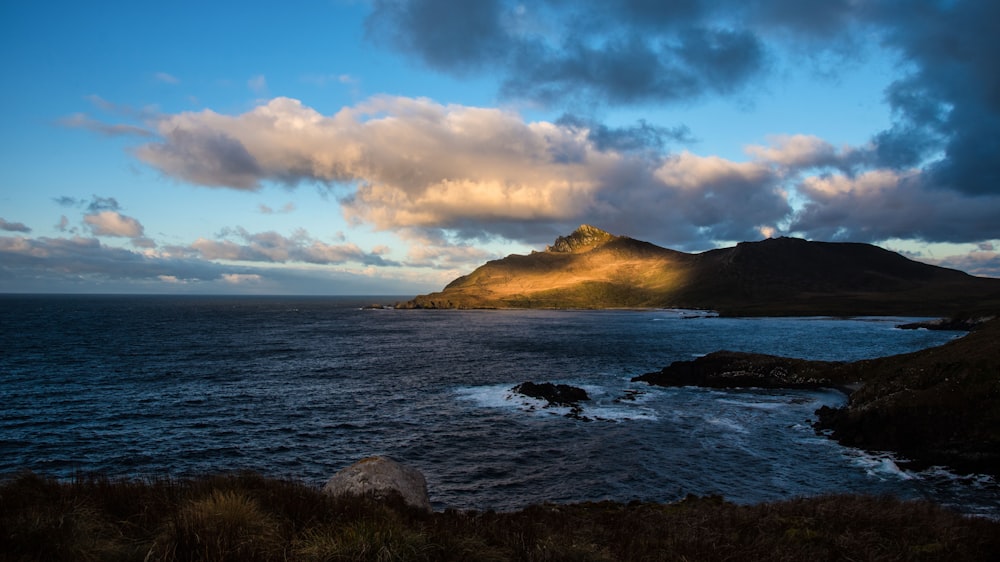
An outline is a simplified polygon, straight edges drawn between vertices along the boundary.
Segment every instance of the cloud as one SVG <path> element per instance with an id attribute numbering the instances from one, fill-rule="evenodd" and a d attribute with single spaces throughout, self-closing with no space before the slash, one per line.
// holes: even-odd
<path id="1" fill-rule="evenodd" d="M 159 168 L 166 174 L 192 183 L 204 185 L 219 185 L 251 190 L 258 190 L 260 179 L 264 172 L 256 159 L 239 140 L 228 135 L 205 128 L 199 129 L 184 129 L 179 126 L 175 129 L 164 129 L 161 124 L 161 130 L 166 142 L 157 144 L 147 144 L 135 150 L 137 157 Z"/>
<path id="2" fill-rule="evenodd" d="M 31 232 L 31 228 L 22 223 L 18 222 L 10 222 L 0 217 L 0 230 L 12 232 L 18 232 L 27 233 Z"/>
<path id="3" fill-rule="evenodd" d="M 525 122 L 518 114 L 498 109 L 438 104 L 429 100 L 382 96 L 325 116 L 293 99 L 276 98 L 242 115 L 230 116 L 207 111 L 172 115 L 160 121 L 161 141 L 136 148 L 136 156 L 170 176 L 200 184 L 254 190 L 267 181 L 337 183 L 353 189 L 340 199 L 348 220 L 373 224 L 377 229 L 445 228 L 467 238 L 499 236 L 533 242 L 547 241 L 586 220 L 613 227 L 653 228 L 678 240 L 703 240 L 740 234 L 755 236 L 759 226 L 781 220 L 788 206 L 777 186 L 778 176 L 761 164 L 733 165 L 687 153 L 664 159 L 662 147 L 667 141 L 685 137 L 686 131 L 665 129 L 642 123 L 634 127 L 608 128 L 574 118 L 563 123 Z"/>
<path id="4" fill-rule="evenodd" d="M 84 221 L 89 227 L 92 233 L 96 236 L 104 236 L 134 238 L 138 238 L 143 236 L 143 228 L 139 221 L 131 217 L 126 216 L 114 211 L 102 211 L 84 216 Z"/>
<path id="5" fill-rule="evenodd" d="M 276 210 L 265 204 L 261 204 L 257 207 L 261 213 L 266 215 L 277 214 L 285 214 L 290 213 L 296 210 L 296 206 L 293 202 L 289 202 L 284 204 L 281 208 Z"/>
<path id="6" fill-rule="evenodd" d="M 979 276 L 1000 278 L 1000 254 L 990 247 L 977 249 L 964 254 L 949 256 L 937 259 L 929 258 L 916 258 L 922 261 L 947 268 L 958 269 Z"/>
<path id="7" fill-rule="evenodd" d="M 88 205 L 87 203 L 87 208 L 90 212 L 95 213 L 103 211 L 117 211 L 121 209 L 120 205 L 116 199 L 112 197 L 102 197 L 94 195 Z"/>
<path id="8" fill-rule="evenodd" d="M 772 163 L 787 169 L 796 171 L 814 168 L 835 168 L 848 173 L 866 163 L 870 158 L 870 146 L 860 150 L 848 146 L 838 149 L 818 136 L 801 135 L 775 135 L 768 138 L 769 145 L 750 145 L 745 148 L 745 152 L 757 160 Z"/>
<path id="9" fill-rule="evenodd" d="M 690 129 L 683 125 L 670 128 L 653 125 L 644 120 L 639 120 L 636 125 L 623 127 L 610 127 L 594 120 L 570 114 L 565 114 L 556 121 L 557 125 L 585 131 L 588 138 L 598 150 L 613 150 L 625 152 L 648 151 L 660 152 L 670 143 L 683 143 L 688 144 L 694 142 Z"/>
<path id="10" fill-rule="evenodd" d="M 230 292 L 237 287 L 264 294 L 403 294 L 412 291 L 426 292 L 438 287 L 402 274 L 396 276 L 380 274 L 376 276 L 343 270 L 254 267 L 242 265 L 225 264 L 189 257 L 186 250 L 174 253 L 137 251 L 103 245 L 97 238 L 76 237 L 68 238 L 0 237 L 0 290 L 14 292 L 173 292 L 184 290 L 199 293 Z"/>
<path id="11" fill-rule="evenodd" d="M 1000 194 L 1000 75 L 995 54 L 1000 51 L 1000 36 L 991 24 L 1000 20 L 1000 3 L 987 1 L 834 0 L 824 1 L 774 0 L 686 0 L 671 2 L 581 0 L 577 2 L 546 0 L 529 4 L 513 0 L 466 2 L 459 0 L 377 0 L 366 21 L 367 38 L 437 70 L 459 76 L 481 74 L 500 78 L 502 96 L 555 106 L 687 104 L 708 97 L 737 95 L 775 75 L 778 64 L 799 64 L 803 59 L 826 65 L 828 75 L 849 71 L 849 60 L 868 56 L 875 45 L 895 58 L 900 74 L 884 93 L 894 115 L 891 128 L 872 132 L 874 166 L 899 170 L 922 168 L 930 185 L 971 195 Z"/>
<path id="12" fill-rule="evenodd" d="M 258 274 L 238 274 L 228 273 L 222 275 L 222 278 L 225 283 L 235 285 L 242 285 L 249 284 L 254 285 L 258 284 L 262 281 L 262 277 Z"/>
<path id="13" fill-rule="evenodd" d="M 148 137 L 153 136 L 153 132 L 142 127 L 128 124 L 109 124 L 98 121 L 87 116 L 81 113 L 77 113 L 72 115 L 58 120 L 57 123 L 65 127 L 74 128 L 80 128 L 95 132 L 105 136 L 113 137 L 118 136 L 131 136 Z"/>
<path id="14" fill-rule="evenodd" d="M 876 169 L 854 176 L 836 174 L 805 177 L 796 188 L 806 202 L 792 220 L 788 230 L 816 239 L 829 240 L 878 241 L 895 238 L 943 242 L 972 242 L 1000 238 L 1000 196 L 969 197 L 962 194 L 937 188 L 927 174 L 917 170 L 897 171 L 889 169 Z"/>
<path id="15" fill-rule="evenodd" d="M 467 271 L 476 267 L 489 260 L 501 257 L 468 243 L 453 241 L 442 229 L 408 228 L 399 232 L 400 237 L 410 244 L 405 265 L 412 267 L 421 267 L 445 270 L 460 270 Z"/>
<path id="16" fill-rule="evenodd" d="M 369 40 L 415 57 L 431 68 L 459 75 L 500 71 L 505 96 L 552 103 L 569 99 L 627 104 L 687 100 L 711 93 L 732 93 L 741 89 L 767 67 L 767 54 L 757 34 L 711 17 L 738 9 L 739 3 L 715 9 L 700 1 L 611 3 L 596 0 L 580 2 L 551 1 L 528 4 L 501 1 L 465 2 L 454 0 L 377 0 L 365 24 Z"/>
<path id="17" fill-rule="evenodd" d="M 134 155 L 171 177 L 199 184 L 254 191 L 271 181 L 293 186 L 303 182 L 337 185 L 342 212 L 349 221 L 373 225 L 377 230 L 442 229 L 461 242 L 499 238 L 535 244 L 547 242 L 583 223 L 594 223 L 613 231 L 684 249 L 705 249 L 720 241 L 737 241 L 790 233 L 821 239 L 878 241 L 890 238 L 975 241 L 996 230 L 996 199 L 938 188 L 929 169 L 880 167 L 876 144 L 837 147 L 817 137 L 806 135 L 773 136 L 766 145 L 747 146 L 748 162 L 668 150 L 669 144 L 688 140 L 684 128 L 667 129 L 640 122 L 635 126 L 609 127 L 585 118 L 566 116 L 556 122 L 527 122 L 515 112 L 500 109 L 441 104 L 425 99 L 378 96 L 326 116 L 290 98 L 276 98 L 240 115 L 222 115 L 209 110 L 163 116 L 157 126 L 160 140 L 135 148 Z M 245 240 L 236 242 L 245 256 L 256 247 Z M 411 257 L 423 264 L 433 252 Z M 456 250 L 444 246 L 441 257 Z"/>
<path id="18" fill-rule="evenodd" d="M 234 261 L 279 263 L 296 262 L 323 265 L 351 263 L 379 266 L 399 266 L 397 262 L 383 258 L 380 252 L 365 252 L 354 243 L 337 244 L 328 244 L 313 238 L 304 231 L 299 231 L 289 238 L 275 232 L 251 233 L 240 227 L 223 232 L 224 239 L 214 240 L 199 238 L 191 246 L 191 250 L 202 259 Z M 237 240 L 225 238 L 229 236 Z"/>
<path id="19" fill-rule="evenodd" d="M 927 157 L 934 160 L 927 165 L 930 181 L 937 186 L 975 195 L 1000 193 L 1000 135 L 1000 76 L 995 53 L 1000 52 L 1000 38 L 990 23 L 1000 20 L 1000 4 L 985 1 L 921 2 L 914 5 L 896 0 L 879 2 L 875 15 L 886 27 L 885 37 L 888 45 L 895 47 L 912 71 L 894 82 L 888 92 L 887 98 L 897 118 L 894 127 L 876 136 L 886 164 L 906 166 L 921 164 Z"/>

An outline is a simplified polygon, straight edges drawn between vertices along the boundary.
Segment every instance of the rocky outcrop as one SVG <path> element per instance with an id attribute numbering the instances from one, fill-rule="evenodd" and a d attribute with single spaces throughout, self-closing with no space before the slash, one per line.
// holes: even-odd
<path id="1" fill-rule="evenodd" d="M 619 238 L 601 229 L 588 225 L 584 224 L 568 236 L 564 237 L 560 236 L 555 240 L 554 244 L 546 247 L 545 251 L 553 253 L 572 253 L 579 252 L 595 248 L 597 246 Z"/>
<path id="2" fill-rule="evenodd" d="M 645 382 L 649 384 L 668 387 L 685 386 L 697 386 L 715 388 L 755 387 L 762 388 L 805 388 L 838 387 L 845 381 L 835 376 L 832 368 L 840 364 L 835 362 L 813 361 L 744 352 L 718 351 L 691 361 L 677 361 L 659 371 L 648 373 L 632 378 L 632 382 Z"/>
<path id="3" fill-rule="evenodd" d="M 831 430 L 832 437 L 846 445 L 872 450 L 890 450 L 898 453 L 918 466 L 945 465 L 959 471 L 1000 475 L 1000 320 L 992 320 L 967 335 L 941 346 L 907 354 L 852 363 L 841 368 L 864 380 L 863 386 L 851 396 L 846 408 L 824 408 L 819 411 L 818 429 Z"/>
<path id="4" fill-rule="evenodd" d="M 404 465 L 384 456 L 376 456 L 363 459 L 336 473 L 323 488 L 324 492 L 336 496 L 346 495 L 353 496 L 367 496 L 382 500 L 397 494 L 410 506 L 429 511 L 431 507 L 427 490 L 426 479 L 420 471 Z"/>
<path id="5" fill-rule="evenodd" d="M 550 405 L 563 406 L 578 406 L 581 401 L 590 401 L 589 397 L 584 389 L 563 384 L 543 383 L 536 383 L 528 381 L 520 384 L 510 389 L 514 392 L 530 397 L 546 400 Z"/>
<path id="6" fill-rule="evenodd" d="M 583 415 L 583 408 L 580 402 L 589 401 L 590 398 L 584 389 L 563 384 L 543 383 L 536 383 L 528 381 L 513 387 L 510 391 L 529 397 L 547 401 L 546 407 L 553 406 L 570 407 L 570 412 L 565 416 L 583 421 L 593 421 L 588 417 Z"/>
<path id="7" fill-rule="evenodd" d="M 920 329 L 950 331 L 973 331 L 995 318 L 993 315 L 981 316 L 965 316 L 960 316 L 922 321 L 897 325 L 896 327 L 900 329 Z"/>

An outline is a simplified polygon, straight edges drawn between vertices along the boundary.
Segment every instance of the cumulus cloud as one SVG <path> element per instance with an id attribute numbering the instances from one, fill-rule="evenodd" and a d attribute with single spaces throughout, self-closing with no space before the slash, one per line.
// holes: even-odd
<path id="1" fill-rule="evenodd" d="M 878 168 L 853 177 L 841 174 L 811 176 L 802 180 L 797 189 L 806 201 L 791 223 L 789 229 L 815 239 L 865 241 L 872 242 L 894 238 L 944 242 L 977 242 L 987 238 L 1000 238 L 1000 223 L 995 218 L 1000 215 L 1000 197 L 969 197 L 936 187 L 926 174 L 917 170 L 899 171 Z"/>
<path id="2" fill-rule="evenodd" d="M 768 138 L 769 145 L 750 145 L 745 148 L 745 152 L 757 160 L 771 163 L 793 171 L 807 170 L 814 168 L 834 168 L 849 173 L 870 160 L 871 147 L 860 149 L 848 146 L 838 148 L 815 135 L 775 135 Z"/>
<path id="3" fill-rule="evenodd" d="M 223 115 L 208 110 L 165 117 L 158 125 L 162 140 L 136 148 L 137 157 L 173 177 L 200 184 L 256 191 L 265 181 L 339 183 L 353 189 L 340 198 L 344 214 L 351 221 L 372 224 L 380 230 L 447 228 L 464 239 L 497 237 L 534 242 L 548 241 L 585 220 L 639 234 L 655 231 L 660 239 L 675 241 L 729 239 L 758 236 L 760 226 L 778 222 L 788 213 L 788 204 L 778 184 L 780 175 L 761 163 L 736 163 L 686 153 L 670 156 L 661 148 L 668 140 L 685 139 L 686 131 L 664 129 L 646 124 L 623 128 L 601 127 L 577 118 L 562 123 L 526 122 L 514 112 L 497 109 L 438 104 L 426 99 L 376 97 L 327 117 L 293 99 L 276 98 L 241 115 Z"/>
<path id="4" fill-rule="evenodd" d="M 18 232 L 27 233 L 31 232 L 31 228 L 22 223 L 18 222 L 10 222 L 0 217 L 0 230 L 11 232 Z"/>
<path id="5" fill-rule="evenodd" d="M 884 131 L 873 131 L 870 154 L 875 166 L 902 170 L 921 168 L 929 185 L 973 195 L 1000 193 L 1000 74 L 996 53 L 1000 51 L 1000 37 L 992 23 L 1000 20 L 1000 3 L 981 0 L 936 1 L 932 0 L 813 1 L 789 0 L 688 0 L 668 2 L 582 0 L 577 2 L 546 0 L 529 4 L 514 0 L 467 2 L 460 0 L 376 0 L 365 24 L 369 40 L 417 59 L 436 70 L 461 76 L 477 73 L 500 77 L 502 95 L 555 106 L 687 103 L 709 96 L 729 96 L 772 76 L 778 61 L 833 60 L 827 71 L 836 75 L 839 62 L 866 56 L 876 43 L 897 58 L 901 74 L 884 94 L 893 112 L 893 125 Z"/>

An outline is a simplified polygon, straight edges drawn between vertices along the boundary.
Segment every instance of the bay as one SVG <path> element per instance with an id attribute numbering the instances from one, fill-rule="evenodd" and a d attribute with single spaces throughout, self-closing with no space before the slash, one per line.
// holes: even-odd
<path id="1" fill-rule="evenodd" d="M 629 382 L 630 377 L 720 349 L 759 352 L 813 359 L 850 361 L 912 351 L 944 343 L 960 333 L 898 330 L 899 318 L 721 318 L 680 311 L 458 311 L 361 309 L 370 302 L 390 303 L 406 297 L 332 297 L 42 296 L 0 295 L 0 475 L 25 470 L 62 478 L 93 471 L 123 477 L 188 476 L 244 469 L 321 485 L 334 472 L 363 457 L 383 453 L 424 471 L 435 508 L 510 510 L 545 501 L 635 500 L 674 501 L 688 494 L 718 494 L 738 503 L 750 503 L 829 493 L 871 493 L 930 499 L 977 515 L 1000 516 L 1000 490 L 992 478 L 954 475 L 943 469 L 904 471 L 892 456 L 845 448 L 814 432 L 809 424 L 820 405 L 841 405 L 846 397 L 835 391 L 664 389 Z M 593 398 L 582 408 L 585 421 L 510 392 L 512 386 L 528 380 L 579 385 Z"/>

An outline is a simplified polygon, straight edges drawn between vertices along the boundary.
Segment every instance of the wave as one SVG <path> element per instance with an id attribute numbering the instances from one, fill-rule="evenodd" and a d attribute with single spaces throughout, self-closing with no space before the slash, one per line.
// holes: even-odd
<path id="1" fill-rule="evenodd" d="M 462 387 L 455 389 L 455 394 L 460 400 L 474 403 L 478 407 L 527 413 L 541 417 L 569 417 L 587 421 L 623 422 L 634 421 L 655 421 L 659 418 L 654 410 L 643 405 L 649 399 L 645 392 L 632 389 L 618 389 L 613 391 L 601 386 L 585 384 L 572 385 L 584 389 L 591 398 L 589 401 L 583 401 L 576 407 L 553 405 L 542 399 L 533 398 L 512 391 L 518 383 L 505 384 Z"/>

